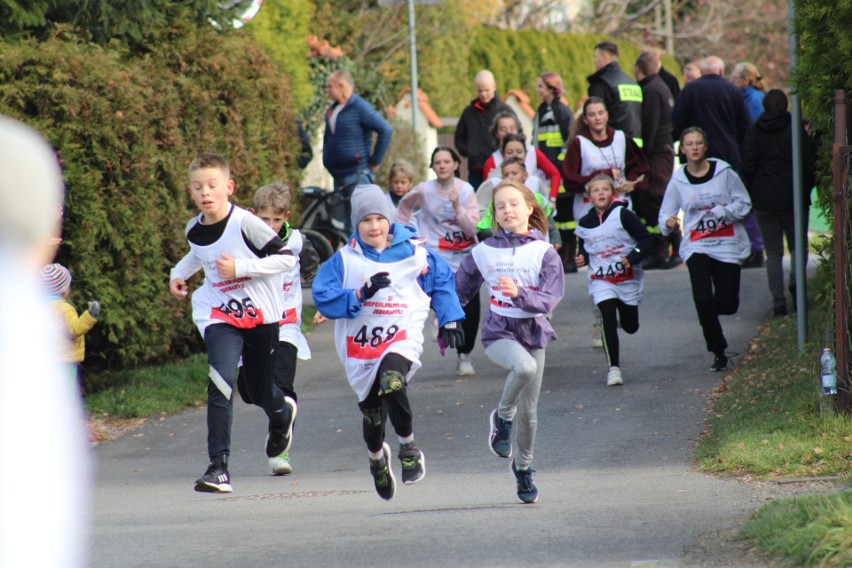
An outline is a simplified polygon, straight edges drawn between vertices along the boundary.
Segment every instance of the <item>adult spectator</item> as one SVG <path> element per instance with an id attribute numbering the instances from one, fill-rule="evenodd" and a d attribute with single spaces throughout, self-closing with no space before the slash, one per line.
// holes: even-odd
<path id="1" fill-rule="evenodd" d="M 682 75 L 684 86 L 689 83 L 699 78 L 700 78 L 701 74 L 698 62 L 688 62 L 683 66 L 682 71 Z"/>
<path id="2" fill-rule="evenodd" d="M 486 160 L 497 148 L 496 143 L 489 130 L 495 116 L 502 111 L 512 112 L 511 108 L 497 97 L 495 77 L 489 70 L 480 70 L 475 77 L 475 86 L 478 97 L 472 100 L 462 113 L 457 126 L 454 140 L 456 148 L 461 155 L 467 158 L 468 174 L 468 181 L 475 189 L 484 181 L 483 167 Z"/>
<path id="3" fill-rule="evenodd" d="M 707 157 L 719 158 L 730 164 L 735 171 L 739 172 L 741 146 L 751 122 L 742 93 L 737 87 L 724 78 L 724 63 L 719 57 L 709 56 L 700 62 L 701 77 L 687 84 L 679 95 L 673 114 L 674 136 L 678 137 L 688 127 L 700 127 L 710 142 L 706 153 Z M 744 265 L 748 268 L 762 266 L 764 261 L 764 247 L 754 215 L 750 213 L 743 221 L 748 233 L 753 252 Z"/>
<path id="4" fill-rule="evenodd" d="M 617 130 L 621 130 L 634 139 L 640 147 L 643 147 L 641 121 L 641 114 L 642 92 L 638 84 L 620 68 L 619 60 L 619 50 L 618 45 L 610 41 L 603 41 L 594 47 L 594 64 L 597 71 L 588 77 L 589 86 L 588 93 L 590 97 L 599 97 L 603 100 L 609 113 L 609 127 Z"/>
<path id="5" fill-rule="evenodd" d="M 742 177 L 751 197 L 756 216 L 766 247 L 766 272 L 773 305 L 773 316 L 780 317 L 788 314 L 784 285 L 782 262 L 785 236 L 792 260 L 795 260 L 793 178 L 792 119 L 787 109 L 788 99 L 781 90 L 772 89 L 764 96 L 762 104 L 764 111 L 747 133 L 743 147 L 742 166 Z M 807 228 L 809 199 L 808 193 L 814 182 L 815 147 L 802 126 L 802 137 L 803 189 L 805 193 L 805 206 L 800 213 L 806 232 Z M 795 307 L 796 296 L 795 275 L 796 265 L 792 263 L 789 287 Z"/>
<path id="6" fill-rule="evenodd" d="M 742 62 L 735 65 L 732 74 L 732 83 L 740 89 L 743 95 L 752 123 L 756 122 L 764 110 L 763 103 L 765 88 L 756 66 L 748 62 Z"/>
<path id="7" fill-rule="evenodd" d="M 670 239 L 661 235 L 658 223 L 659 209 L 674 167 L 674 144 L 672 136 L 672 112 L 674 101 L 671 92 L 658 73 L 661 65 L 657 51 L 646 50 L 640 53 L 634 65 L 634 74 L 642 90 L 642 136 L 644 143 L 644 152 L 650 168 L 648 179 L 648 190 L 644 192 L 636 192 L 634 196 L 634 207 L 636 212 L 643 221 L 654 239 L 654 247 L 643 263 L 645 269 L 667 268 L 680 264 L 679 257 L 674 264 L 669 264 L 670 259 L 669 248 Z M 679 241 L 673 249 L 678 251 Z"/>
<path id="8" fill-rule="evenodd" d="M 371 184 L 391 142 L 392 128 L 388 123 L 370 104 L 354 92 L 354 80 L 349 70 L 340 70 L 331 74 L 328 80 L 327 93 L 332 102 L 326 113 L 323 153 L 323 164 L 334 179 L 334 190 L 342 194 L 343 199 L 335 208 L 334 217 L 343 223 L 348 234 L 352 231 L 349 198 L 356 185 Z M 377 136 L 374 147 L 373 133 Z"/>

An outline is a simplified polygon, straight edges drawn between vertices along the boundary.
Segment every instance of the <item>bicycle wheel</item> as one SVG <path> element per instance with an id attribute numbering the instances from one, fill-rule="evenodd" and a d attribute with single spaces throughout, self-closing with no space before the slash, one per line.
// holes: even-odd
<path id="1" fill-rule="evenodd" d="M 311 244 L 314 248 L 319 256 L 320 262 L 324 262 L 334 254 L 334 250 L 328 239 L 320 233 L 314 230 L 308 229 L 300 229 L 300 231 L 303 235 Z"/>

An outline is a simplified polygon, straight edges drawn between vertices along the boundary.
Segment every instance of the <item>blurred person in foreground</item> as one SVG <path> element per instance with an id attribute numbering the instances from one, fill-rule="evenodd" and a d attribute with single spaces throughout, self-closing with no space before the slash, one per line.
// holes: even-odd
<path id="1" fill-rule="evenodd" d="M 0 567 L 73 568 L 87 566 L 89 499 L 92 482 L 85 421 L 74 379 L 58 357 L 64 346 L 57 319 L 50 310 L 38 275 L 42 266 L 52 260 L 59 239 L 58 215 L 63 197 L 63 180 L 57 157 L 47 142 L 33 129 L 7 117 L 0 117 L 0 295 L 7 300 L 0 323 L 0 504 Z M 44 462 L 48 456 L 51 462 L 61 464 L 61 476 Z"/>

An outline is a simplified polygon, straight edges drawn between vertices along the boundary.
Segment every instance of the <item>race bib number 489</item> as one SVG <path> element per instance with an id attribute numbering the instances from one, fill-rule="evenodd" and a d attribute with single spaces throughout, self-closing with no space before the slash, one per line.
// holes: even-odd
<path id="1" fill-rule="evenodd" d="M 377 326 L 370 328 L 366 325 L 363 325 L 354 336 L 347 336 L 346 341 L 347 356 L 352 358 L 365 360 L 378 359 L 391 344 L 406 339 L 406 330 L 400 330 L 397 325 L 391 325 L 386 329 L 381 326 Z"/>

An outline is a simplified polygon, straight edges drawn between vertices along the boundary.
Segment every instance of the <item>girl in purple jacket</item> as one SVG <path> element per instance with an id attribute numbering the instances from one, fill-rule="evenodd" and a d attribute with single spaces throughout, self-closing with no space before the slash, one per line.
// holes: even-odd
<path id="1" fill-rule="evenodd" d="M 494 189 L 491 208 L 497 231 L 495 235 L 478 244 L 462 262 L 455 276 L 456 290 L 462 304 L 476 298 L 483 282 L 487 283 L 490 295 L 490 310 L 482 322 L 481 335 L 486 354 L 493 362 L 509 371 L 498 406 L 490 415 L 488 440 L 491 452 L 502 458 L 512 458 L 511 432 L 515 428 L 517 453 L 510 467 L 517 479 L 517 496 L 523 503 L 532 503 L 538 500 L 538 491 L 533 482 L 531 468 L 537 423 L 537 407 L 544 369 L 546 346 L 557 337 L 547 317 L 562 298 L 564 291 L 564 275 L 560 258 L 554 248 L 543 240 L 548 225 L 546 215 L 529 189 L 518 183 L 505 180 Z"/>

